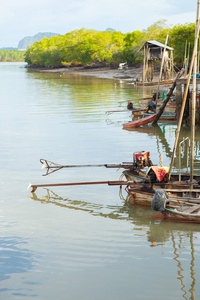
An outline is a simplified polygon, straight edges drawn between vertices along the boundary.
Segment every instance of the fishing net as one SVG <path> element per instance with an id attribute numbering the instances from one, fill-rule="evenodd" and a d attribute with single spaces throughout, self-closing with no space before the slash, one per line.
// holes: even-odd
<path id="1" fill-rule="evenodd" d="M 151 203 L 151 208 L 154 210 L 163 212 L 165 209 L 166 205 L 169 201 L 168 195 L 166 191 L 164 190 L 156 190 L 156 191 Z"/>

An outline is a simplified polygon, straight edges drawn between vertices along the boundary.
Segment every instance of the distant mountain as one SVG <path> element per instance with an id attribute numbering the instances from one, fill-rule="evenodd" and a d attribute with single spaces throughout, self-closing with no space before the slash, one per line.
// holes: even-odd
<path id="1" fill-rule="evenodd" d="M 0 50 L 18 50 L 18 48 L 10 47 L 4 47 L 0 48 Z"/>
<path id="2" fill-rule="evenodd" d="M 60 34 L 48 32 L 41 32 L 33 36 L 29 36 L 25 37 L 21 40 L 19 41 L 18 48 L 20 50 L 26 50 L 28 47 L 29 46 L 36 42 L 41 40 L 43 37 L 50 38 L 52 36 L 57 36 Z"/>
<path id="3" fill-rule="evenodd" d="M 117 31 L 115 29 L 111 28 L 107 28 L 106 31 Z"/>

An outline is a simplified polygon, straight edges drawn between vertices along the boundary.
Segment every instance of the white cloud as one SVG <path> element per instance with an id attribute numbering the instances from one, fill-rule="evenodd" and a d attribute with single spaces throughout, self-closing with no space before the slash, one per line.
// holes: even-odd
<path id="1" fill-rule="evenodd" d="M 39 32 L 47 31 L 59 33 L 63 34 L 72 30 L 84 27 L 89 29 L 104 30 L 109 27 L 124 32 L 128 32 L 145 29 L 152 24 L 161 19 L 167 19 L 169 24 L 186 23 L 195 22 L 196 12 L 196 3 L 190 3 L 186 0 L 126 0 L 122 1 L 116 0 L 64 0 L 6 0 L 0 11 L 0 35 L 1 33 L 0 47 L 7 46 L 17 46 L 19 40 L 28 35 L 33 35 Z"/>
<path id="2" fill-rule="evenodd" d="M 168 24 L 173 26 L 174 25 L 181 24 L 192 23 L 196 23 L 196 13 L 194 12 L 187 12 L 189 13 L 184 13 L 171 16 L 167 16 Z"/>

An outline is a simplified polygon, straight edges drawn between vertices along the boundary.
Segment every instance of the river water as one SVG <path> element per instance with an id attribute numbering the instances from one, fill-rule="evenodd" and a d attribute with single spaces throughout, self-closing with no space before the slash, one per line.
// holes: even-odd
<path id="1" fill-rule="evenodd" d="M 45 170 L 41 170 L 40 158 L 44 158 L 54 162 L 67 165 L 74 164 L 108 164 L 132 161 L 133 152 L 142 150 L 150 151 L 152 162 L 159 164 L 161 153 L 164 165 L 169 165 L 173 149 L 176 124 L 160 124 L 154 129 L 147 127 L 132 131 L 122 130 L 122 123 L 131 120 L 130 112 L 105 113 L 109 111 L 125 109 L 127 101 L 140 98 L 144 95 L 151 95 L 153 88 L 143 90 L 126 83 L 83 76 L 30 72 L 20 63 L 1 63 L 0 68 L 1 96 L 0 123 L 0 160 L 1 164 L 0 173 L 1 192 L 0 203 L 0 299 L 53 299 L 94 299 L 98 300 L 107 299 L 196 299 L 200 298 L 200 287 L 198 283 L 200 278 L 200 229 L 199 225 L 153 221 L 156 213 L 149 209 L 138 207 L 129 207 L 126 202 L 126 192 L 119 193 L 119 186 L 100 185 L 39 188 L 33 194 L 27 189 L 28 183 L 37 184 L 73 182 L 118 180 L 123 170 L 109 169 L 103 167 L 77 168 L 64 169 L 45 177 Z M 199 168 L 199 136 L 195 148 L 195 169 Z M 134 107 L 146 106 L 141 100 L 134 100 Z M 181 132 L 184 138 L 188 133 L 186 129 Z M 178 168 L 177 159 L 174 164 Z M 183 167 L 187 167 L 184 160 Z"/>

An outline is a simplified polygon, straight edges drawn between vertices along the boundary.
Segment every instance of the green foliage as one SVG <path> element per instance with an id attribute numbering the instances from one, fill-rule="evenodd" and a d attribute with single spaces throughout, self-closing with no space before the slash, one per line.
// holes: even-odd
<path id="1" fill-rule="evenodd" d="M 59 66 L 62 62 L 63 64 L 68 63 L 80 64 L 103 63 L 109 63 L 113 62 L 113 55 L 117 55 L 123 50 L 124 42 L 124 37 L 125 35 L 120 32 L 107 31 L 105 32 L 98 32 L 94 30 L 88 30 L 84 29 L 79 30 L 75 30 L 66 34 L 63 36 L 56 37 L 52 37 L 49 39 L 45 38 L 29 47 L 27 51 L 26 50 L 25 60 L 28 64 L 46 67 L 54 67 Z"/>
<path id="2" fill-rule="evenodd" d="M 147 28 L 148 29 L 143 32 L 145 32 L 147 37 L 148 37 L 148 40 L 158 40 L 159 42 L 160 36 L 161 34 L 162 36 L 162 32 L 165 31 L 166 31 L 167 26 L 166 25 L 166 20 L 160 20 L 154 23 L 154 24 Z M 161 42 L 163 42 L 162 40 Z"/>
<path id="3" fill-rule="evenodd" d="M 123 33 L 109 30 L 104 32 L 100 32 L 93 30 L 88 30 L 83 28 L 79 30 L 75 30 L 65 34 L 64 36 L 56 36 L 48 38 L 44 38 L 30 46 L 26 52 L 25 57 L 25 61 L 30 65 L 49 68 L 56 67 L 67 64 L 82 64 L 84 65 L 98 63 L 102 64 L 107 63 L 117 63 L 126 61 L 135 63 L 136 62 L 143 62 L 143 52 L 139 50 L 147 40 L 156 40 L 164 44 L 167 36 L 169 36 L 168 45 L 174 48 L 174 60 L 177 64 L 183 62 L 186 41 L 192 45 L 193 45 L 195 24 L 190 24 L 174 26 L 173 28 L 167 28 L 165 20 L 160 20 L 143 31 L 139 31 L 137 30 L 130 33 L 124 34 Z"/>
<path id="4" fill-rule="evenodd" d="M 147 38 L 146 33 L 137 30 L 131 33 L 127 33 L 124 39 L 125 43 L 125 45 L 123 51 L 124 57 L 126 61 L 136 63 L 134 62 L 139 62 L 143 60 L 143 53 L 139 51 L 145 42 Z"/>
<path id="5" fill-rule="evenodd" d="M 19 62 L 24 61 L 24 59 L 25 51 L 13 50 L 0 50 L 0 62 Z"/>
<path id="6" fill-rule="evenodd" d="M 190 23 L 192 24 L 180 25 L 176 26 L 170 30 L 170 43 L 171 45 L 174 49 L 174 56 L 177 64 L 178 62 L 179 64 L 183 62 L 185 53 L 185 48 L 186 42 L 188 46 L 190 43 L 190 59 L 192 55 L 193 44 L 194 46 L 195 30 L 195 25 L 194 23 Z"/>

